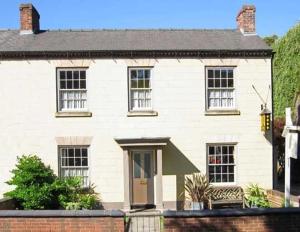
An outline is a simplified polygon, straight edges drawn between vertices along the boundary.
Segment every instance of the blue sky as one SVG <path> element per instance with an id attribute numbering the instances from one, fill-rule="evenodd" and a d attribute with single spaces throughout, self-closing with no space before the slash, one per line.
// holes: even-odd
<path id="1" fill-rule="evenodd" d="M 38 10 L 41 16 L 41 29 L 74 29 L 131 28 L 236 28 L 235 18 L 238 11 L 244 3 L 254 4 L 257 9 L 256 22 L 258 34 L 262 36 L 274 34 L 281 35 L 285 34 L 289 28 L 296 24 L 300 19 L 300 0 L 255 0 L 249 1 L 235 0 L 148 0 L 51 0 L 32 0 L 32 2 Z M 0 28 L 19 28 L 19 4 L 25 2 L 18 0 L 1 0 Z"/>

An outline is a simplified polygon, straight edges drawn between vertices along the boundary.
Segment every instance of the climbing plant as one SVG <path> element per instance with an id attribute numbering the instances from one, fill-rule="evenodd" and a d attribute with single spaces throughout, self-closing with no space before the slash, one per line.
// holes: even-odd
<path id="1" fill-rule="evenodd" d="M 275 53 L 274 61 L 273 65 L 274 69 L 273 81 L 274 85 L 274 109 L 275 117 L 284 117 L 285 113 L 285 107 L 294 107 L 294 100 L 296 96 L 300 90 L 300 22 L 288 31 L 286 35 L 276 41 L 273 46 Z"/>

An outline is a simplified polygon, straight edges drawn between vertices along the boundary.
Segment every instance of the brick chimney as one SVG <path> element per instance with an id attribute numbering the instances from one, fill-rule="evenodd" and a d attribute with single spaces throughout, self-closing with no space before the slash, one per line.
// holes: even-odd
<path id="1" fill-rule="evenodd" d="M 244 5 L 240 11 L 239 12 L 236 18 L 238 30 L 239 28 L 243 34 L 256 34 L 255 23 L 255 15 L 256 9 L 254 5 Z"/>
<path id="2" fill-rule="evenodd" d="M 40 17 L 39 13 L 38 12 L 32 4 L 21 4 L 20 7 L 20 34 L 29 34 L 38 33 L 40 29 L 39 21 Z"/>

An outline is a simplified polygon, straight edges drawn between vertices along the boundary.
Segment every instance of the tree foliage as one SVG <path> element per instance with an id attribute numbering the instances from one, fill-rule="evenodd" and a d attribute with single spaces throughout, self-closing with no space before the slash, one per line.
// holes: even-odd
<path id="1" fill-rule="evenodd" d="M 291 28 L 286 35 L 276 41 L 273 48 L 275 52 L 274 63 L 274 109 L 275 117 L 284 117 L 286 107 L 293 107 L 293 103 L 296 96 L 300 90 L 300 23 Z"/>
<path id="2" fill-rule="evenodd" d="M 272 47 L 275 43 L 278 38 L 278 36 L 277 35 L 273 35 L 271 36 L 267 36 L 262 39 L 268 44 L 268 45 Z"/>

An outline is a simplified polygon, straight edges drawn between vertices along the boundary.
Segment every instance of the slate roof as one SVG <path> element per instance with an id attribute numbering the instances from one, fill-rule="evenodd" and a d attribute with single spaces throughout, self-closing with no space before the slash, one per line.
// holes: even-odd
<path id="1" fill-rule="evenodd" d="M 20 35 L 19 30 L 0 30 L 0 53 L 11 52 L 40 52 L 63 51 L 166 51 L 197 50 L 206 51 L 227 50 L 232 51 L 255 50 L 271 50 L 259 36 L 255 35 L 243 35 L 240 31 L 235 29 L 215 30 L 178 30 L 172 29 L 166 30 L 160 29 L 154 30 L 149 30 L 56 30 L 42 31 L 38 34 L 24 35 Z"/>

